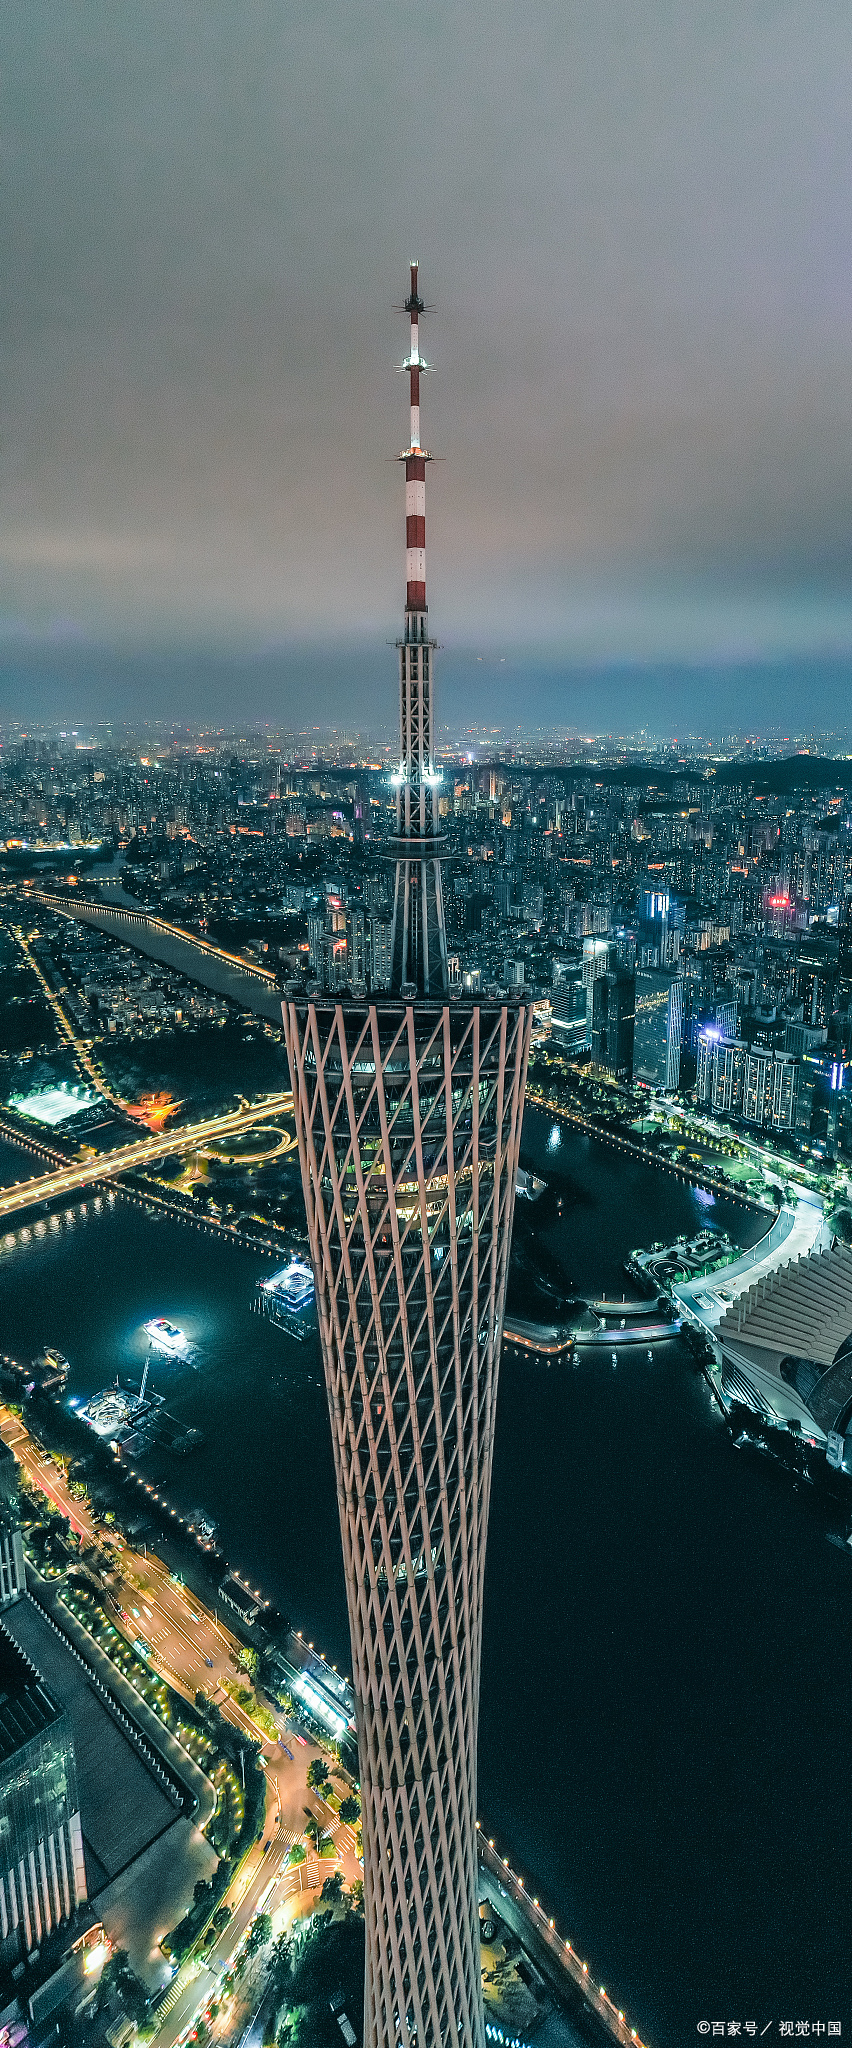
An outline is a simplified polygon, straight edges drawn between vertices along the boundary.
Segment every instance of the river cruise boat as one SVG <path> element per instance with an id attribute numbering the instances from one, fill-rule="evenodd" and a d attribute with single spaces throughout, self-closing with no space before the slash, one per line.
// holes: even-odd
<path id="1" fill-rule="evenodd" d="M 156 1317 L 147 1321 L 143 1326 L 145 1333 L 154 1347 L 166 1355 L 185 1357 L 189 1348 L 187 1338 L 180 1328 L 163 1317 Z"/>

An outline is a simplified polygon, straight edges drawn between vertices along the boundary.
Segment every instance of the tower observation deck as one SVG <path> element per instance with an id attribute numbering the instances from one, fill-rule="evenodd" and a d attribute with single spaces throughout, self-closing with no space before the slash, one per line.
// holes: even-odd
<path id="1" fill-rule="evenodd" d="M 425 453 L 420 444 L 419 273 L 412 265 L 410 299 L 411 432 L 406 451 L 407 593 L 400 661 L 401 750 L 397 781 L 394 983 L 389 996 L 293 996 L 283 1007 L 335 1461 L 352 1649 L 362 1802 L 366 1939 L 365 2048 L 486 2048 L 481 1992 L 476 1833 L 476 1762 L 484 1566 L 497 1386 L 531 1015 L 521 1002 L 449 1000 L 443 925 L 434 740 L 434 643 L 428 638 L 425 584 Z"/>

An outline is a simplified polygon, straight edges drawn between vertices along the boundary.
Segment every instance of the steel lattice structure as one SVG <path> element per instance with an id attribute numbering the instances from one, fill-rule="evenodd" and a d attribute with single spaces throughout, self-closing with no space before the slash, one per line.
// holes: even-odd
<path id="1" fill-rule="evenodd" d="M 497 1382 L 531 1017 L 523 1002 L 450 1000 L 442 904 L 438 786 L 434 757 L 434 642 L 428 636 L 425 572 L 425 463 L 420 437 L 419 291 L 415 264 L 406 309 L 410 316 L 411 437 L 405 461 L 407 582 L 404 638 L 399 642 L 401 750 L 397 784 L 392 995 L 374 1001 L 297 996 L 283 1007 L 334 1448 L 352 1645 L 361 1780 L 366 1934 L 365 2048 L 484 2048 L 476 1848 L 476 1760 L 484 1567 Z"/>
<path id="2" fill-rule="evenodd" d="M 354 1665 L 364 1837 L 368 2048 L 483 2044 L 476 1859 L 476 1758 L 483 1581 L 497 1379 L 529 1032 L 529 1014 L 523 1007 L 317 1003 L 286 1005 L 285 1020 L 334 1445 Z"/>

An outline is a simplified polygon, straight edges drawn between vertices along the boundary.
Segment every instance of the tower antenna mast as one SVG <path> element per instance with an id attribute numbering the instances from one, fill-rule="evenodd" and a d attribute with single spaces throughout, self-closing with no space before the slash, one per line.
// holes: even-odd
<path id="1" fill-rule="evenodd" d="M 410 320 L 410 351 L 402 366 L 410 381 L 409 444 L 401 453 L 406 483 L 406 596 L 403 637 L 399 641 L 400 759 L 396 777 L 396 870 L 392 954 L 392 989 L 398 995 L 445 997 L 449 988 L 440 865 L 439 776 L 434 759 L 434 674 L 436 643 L 429 637 L 426 589 L 425 477 L 430 455 L 421 443 L 420 374 L 429 368 L 420 351 L 420 320 L 425 306 L 419 290 L 419 267 L 416 261 L 410 265 L 410 290 L 404 309 Z"/>

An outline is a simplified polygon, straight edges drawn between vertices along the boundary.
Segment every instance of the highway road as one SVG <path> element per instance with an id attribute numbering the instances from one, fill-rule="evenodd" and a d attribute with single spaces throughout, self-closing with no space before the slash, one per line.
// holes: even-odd
<path id="1" fill-rule="evenodd" d="M 241 1645 L 224 1620 L 172 1575 L 156 1553 L 141 1554 L 99 1525 L 86 1504 L 73 1499 L 63 1472 L 29 1434 L 18 1415 L 0 1405 L 0 1433 L 29 1478 L 85 1541 L 104 1545 L 106 1534 L 114 1561 L 108 1587 L 120 1611 L 110 1617 L 132 1643 L 141 1639 L 150 1645 L 153 1663 L 174 1688 L 193 1701 L 198 1690 L 206 1692 L 227 1719 L 260 1746 L 267 1785 L 265 1824 L 261 1840 L 251 1850 L 219 1904 L 231 1906 L 233 1915 L 201 1967 L 194 1961 L 181 1970 L 166 1999 L 156 2039 L 161 2048 L 174 2048 L 191 2026 L 236 1955 L 256 1912 L 267 1909 L 274 1916 L 276 1932 L 293 1917 L 312 1908 L 325 1877 L 340 1868 L 348 1885 L 361 1877 L 354 1832 L 307 1784 L 308 1766 L 321 1750 L 294 1733 L 276 1711 L 279 1737 L 272 1739 L 226 1691 L 224 1682 L 238 1682 L 234 1660 Z M 336 1849 L 335 1859 L 308 1852 L 307 1861 L 291 1870 L 287 1867 L 290 1848 L 303 1834 L 308 1816 L 315 1818 Z M 341 1796 L 346 1788 L 340 1779 L 336 1787 Z"/>
<path id="2" fill-rule="evenodd" d="M 165 1133 L 153 1134 L 106 1152 L 94 1154 L 0 1190 L 0 1217 L 8 1216 L 57 1196 L 73 1193 L 93 1183 L 115 1178 L 135 1167 L 148 1165 L 153 1161 L 182 1154 L 224 1137 L 233 1136 L 269 1119 L 292 1111 L 292 1093 L 283 1091 L 241 1107 Z M 288 1133 L 284 1149 L 292 1149 L 296 1142 L 295 1136 Z"/>
<path id="3" fill-rule="evenodd" d="M 51 1503 L 69 1522 L 72 1529 L 89 1543 L 97 1541 L 95 1522 L 87 1506 L 72 1498 L 62 1470 L 28 1433 L 18 1415 L 0 1403 L 0 1436 L 11 1449 L 32 1485 L 41 1489 Z"/>

